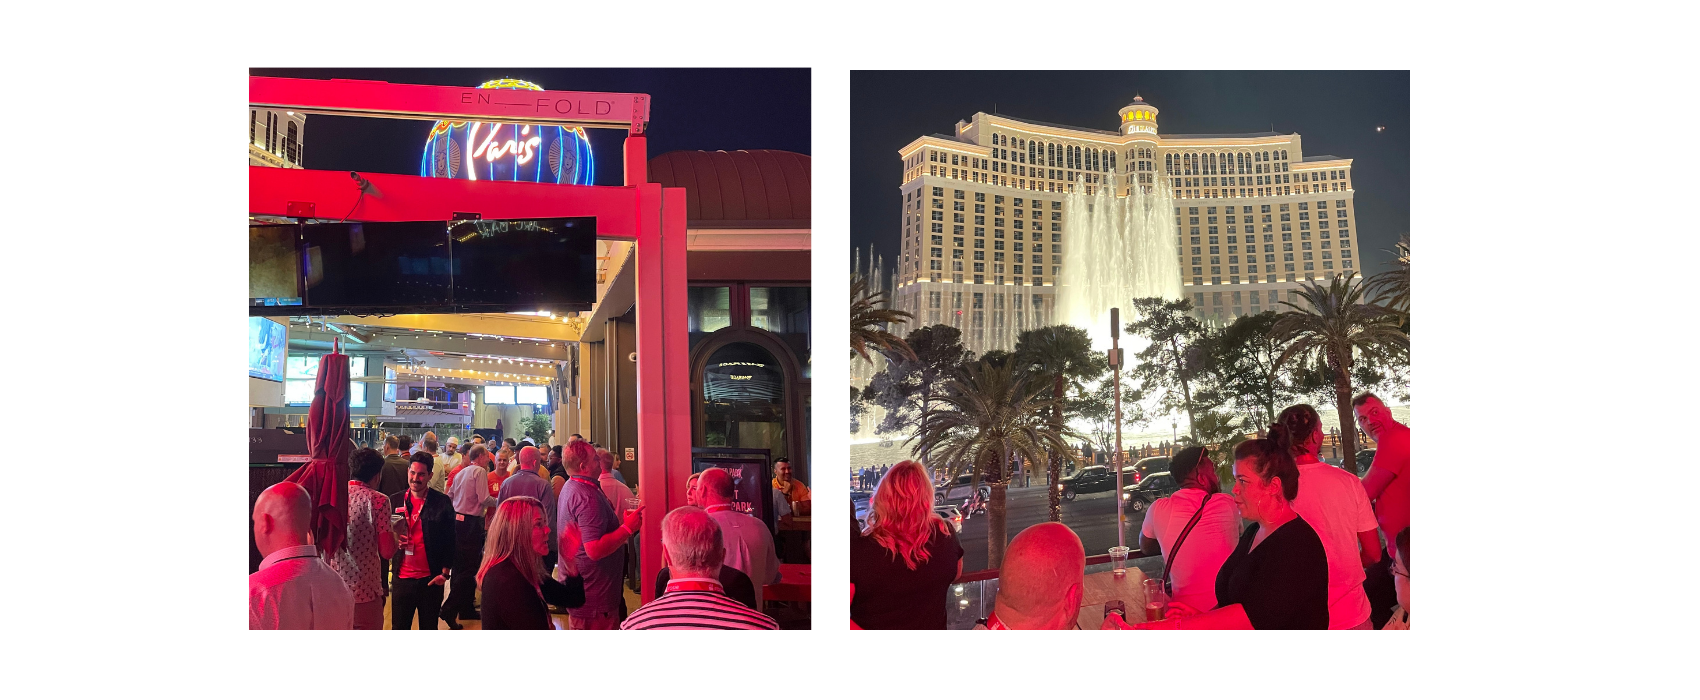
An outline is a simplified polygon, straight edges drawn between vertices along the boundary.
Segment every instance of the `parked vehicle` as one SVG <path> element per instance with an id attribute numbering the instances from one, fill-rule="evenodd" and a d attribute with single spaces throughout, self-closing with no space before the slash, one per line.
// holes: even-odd
<path id="1" fill-rule="evenodd" d="M 1142 512 L 1157 499 L 1173 494 L 1180 489 L 1168 471 L 1150 473 L 1137 484 L 1124 486 L 1121 497 L 1126 502 L 1125 509 L 1132 512 Z"/>
<path id="2" fill-rule="evenodd" d="M 1366 475 L 1372 463 L 1377 450 L 1373 449 L 1365 449 L 1357 452 L 1355 456 L 1355 461 L 1358 475 L 1361 477 Z"/>

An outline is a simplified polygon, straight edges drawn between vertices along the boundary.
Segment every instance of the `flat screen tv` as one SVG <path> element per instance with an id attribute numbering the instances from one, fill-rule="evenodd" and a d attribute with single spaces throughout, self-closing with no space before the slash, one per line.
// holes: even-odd
<path id="1" fill-rule="evenodd" d="M 250 227 L 250 315 L 277 315 L 276 306 L 289 306 L 291 315 L 397 313 L 492 313 L 512 311 L 589 311 L 595 300 L 595 219 L 591 217 L 549 219 L 334 223 Z"/>
<path id="2" fill-rule="evenodd" d="M 515 402 L 519 404 L 544 405 L 548 404 L 547 393 L 547 387 L 541 386 L 517 386 L 515 393 Z"/>
<path id="3" fill-rule="evenodd" d="M 515 387 L 511 386 L 492 386 L 484 387 L 484 403 L 494 405 L 506 405 L 515 403 Z"/>
<path id="4" fill-rule="evenodd" d="M 263 317 L 249 317 L 250 342 L 248 352 L 249 376 L 265 380 L 281 382 L 284 378 L 286 355 L 286 326 Z"/>

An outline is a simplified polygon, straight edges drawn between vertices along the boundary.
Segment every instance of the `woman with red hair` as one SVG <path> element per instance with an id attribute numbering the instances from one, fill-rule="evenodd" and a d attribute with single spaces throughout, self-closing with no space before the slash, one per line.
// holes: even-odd
<path id="1" fill-rule="evenodd" d="M 915 461 L 904 461 L 892 467 L 881 479 L 872 497 L 865 530 L 851 542 L 851 582 L 855 592 L 851 605 L 852 622 L 865 629 L 944 629 L 947 622 L 948 589 L 960 574 L 963 551 L 952 527 L 933 511 L 933 486 L 923 467 Z"/>

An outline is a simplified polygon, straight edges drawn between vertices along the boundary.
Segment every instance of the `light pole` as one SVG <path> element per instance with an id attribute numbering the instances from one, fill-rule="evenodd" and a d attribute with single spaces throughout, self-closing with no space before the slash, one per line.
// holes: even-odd
<path id="1" fill-rule="evenodd" d="M 1108 362 L 1112 375 L 1114 404 L 1115 448 L 1113 455 L 1113 466 L 1116 476 L 1116 494 L 1118 533 L 1118 547 L 1125 553 L 1125 502 L 1122 491 L 1123 487 L 1122 460 L 1121 421 L 1119 373 L 1121 368 L 1121 352 L 1119 348 L 1119 308 L 1111 308 L 1110 313 L 1112 348 L 1109 352 Z"/>

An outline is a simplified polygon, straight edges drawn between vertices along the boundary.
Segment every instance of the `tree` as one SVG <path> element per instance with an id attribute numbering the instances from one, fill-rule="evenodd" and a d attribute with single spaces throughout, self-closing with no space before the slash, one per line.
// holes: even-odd
<path id="1" fill-rule="evenodd" d="M 1069 440 L 1080 436 L 1046 419 L 1054 400 L 1046 383 L 1032 381 L 1013 366 L 975 362 L 954 373 L 945 390 L 924 413 L 917 434 L 910 439 L 912 455 L 929 455 L 936 465 L 945 465 L 949 484 L 965 471 L 971 473 L 971 488 L 977 491 L 980 480 L 988 482 L 992 491 L 988 505 L 988 563 L 991 568 L 1000 568 L 1007 538 L 1006 495 L 1012 458 L 1021 458 L 1028 464 L 1038 464 L 1048 454 L 1066 453 Z"/>
<path id="2" fill-rule="evenodd" d="M 552 418 L 549 414 L 537 413 L 525 419 L 521 425 L 524 435 L 533 439 L 536 444 L 541 445 L 547 442 L 550 433 L 553 429 Z"/>
<path id="3" fill-rule="evenodd" d="M 1211 390 L 1218 393 L 1216 404 L 1230 404 L 1249 419 L 1249 427 L 1262 431 L 1273 422 L 1279 406 L 1289 403 L 1298 393 L 1288 375 L 1277 362 L 1285 346 L 1271 334 L 1278 315 L 1273 310 L 1258 314 L 1238 317 L 1231 325 L 1209 335 L 1208 349 L 1209 361 L 1203 365 L 1211 380 Z"/>
<path id="4" fill-rule="evenodd" d="M 1034 380 L 1049 383 L 1052 388 L 1052 422 L 1060 432 L 1064 423 L 1063 414 L 1065 394 L 1070 385 L 1078 387 L 1083 379 L 1100 376 L 1107 370 L 1107 359 L 1092 350 L 1090 337 L 1084 328 L 1060 324 L 1024 331 L 1018 337 L 1013 354 L 1017 368 L 1027 372 Z M 1060 496 L 1057 488 L 1064 451 L 1050 455 L 1048 466 L 1048 498 L 1050 521 L 1060 522 Z"/>
<path id="5" fill-rule="evenodd" d="M 887 367 L 875 375 L 861 394 L 863 399 L 886 410 L 885 416 L 875 430 L 882 434 L 899 434 L 913 429 L 929 406 L 933 397 L 943 392 L 945 385 L 960 367 L 973 359 L 973 354 L 962 346 L 960 329 L 941 324 L 915 329 L 903 340 L 913 355 L 913 359 L 899 355 L 891 357 Z"/>
<path id="6" fill-rule="evenodd" d="M 1116 425 L 1114 384 L 1111 374 L 1107 371 L 1098 381 L 1097 388 L 1090 391 L 1081 391 L 1067 401 L 1067 413 L 1086 419 L 1092 424 L 1092 439 L 1102 450 L 1115 450 L 1114 438 Z M 1142 392 L 1137 389 L 1130 373 L 1123 370 L 1121 384 L 1121 421 L 1122 426 L 1139 427 L 1151 422 L 1142 403 L 1144 397 Z"/>
<path id="7" fill-rule="evenodd" d="M 1356 430 L 1350 408 L 1354 364 L 1360 356 L 1373 363 L 1396 361 L 1408 352 L 1409 342 L 1407 333 L 1401 329 L 1399 314 L 1385 307 L 1365 302 L 1366 286 L 1361 278 L 1334 275 L 1325 287 L 1320 281 L 1306 281 L 1297 292 L 1303 303 L 1281 302 L 1292 310 L 1280 314 L 1271 332 L 1286 346 L 1278 361 L 1281 365 L 1294 358 L 1325 366 L 1332 380 L 1343 450 L 1344 469 L 1355 474 Z"/>
<path id="8" fill-rule="evenodd" d="M 1158 297 L 1136 299 L 1132 301 L 1132 317 L 1136 319 L 1125 326 L 1127 333 L 1149 339 L 1149 345 L 1134 357 L 1138 361 L 1132 373 L 1146 392 L 1163 390 L 1163 405 L 1168 409 L 1183 408 L 1189 417 L 1189 435 L 1197 442 L 1195 408 L 1208 408 L 1201 405 L 1196 407 L 1190 383 L 1200 372 L 1200 366 L 1207 360 L 1201 341 L 1207 337 L 1207 330 L 1203 323 L 1191 315 L 1192 308 L 1190 300 L 1169 301 Z M 1174 395 L 1178 389 L 1180 396 L 1178 402 Z"/>
<path id="9" fill-rule="evenodd" d="M 880 352 L 890 357 L 901 356 L 911 360 L 915 359 L 915 354 L 904 340 L 887 330 L 892 326 L 906 323 L 913 317 L 910 313 L 889 308 L 889 299 L 884 291 L 870 294 L 867 280 L 860 273 L 852 277 L 851 287 L 850 328 L 850 344 L 852 354 L 871 361 L 866 347 L 871 344 L 878 347 Z"/>

